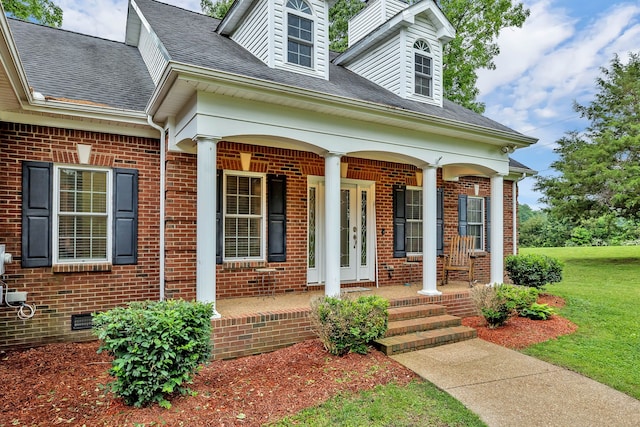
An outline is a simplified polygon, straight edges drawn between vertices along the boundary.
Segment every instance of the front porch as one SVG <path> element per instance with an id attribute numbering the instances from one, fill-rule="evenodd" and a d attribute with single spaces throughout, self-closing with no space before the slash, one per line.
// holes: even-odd
<path id="1" fill-rule="evenodd" d="M 324 288 L 320 286 L 315 290 L 311 286 L 307 292 L 280 294 L 274 296 L 219 299 L 216 304 L 217 311 L 221 314 L 221 318 L 212 320 L 213 359 L 227 359 L 273 351 L 315 337 L 308 318 L 311 300 L 324 296 Z M 392 308 L 422 304 L 437 304 L 445 306 L 449 314 L 462 317 L 475 315 L 476 309 L 470 297 L 468 282 L 460 281 L 437 287 L 442 295 L 426 296 L 418 294 L 421 286 L 415 283 L 410 286 L 402 285 L 365 288 L 369 290 L 348 291 L 359 288 L 342 288 L 354 296 L 369 295 L 378 295 L 389 300 Z"/>

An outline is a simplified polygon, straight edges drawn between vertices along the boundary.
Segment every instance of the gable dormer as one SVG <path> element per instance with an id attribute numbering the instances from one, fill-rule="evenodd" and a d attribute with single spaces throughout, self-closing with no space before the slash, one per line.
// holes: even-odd
<path id="1" fill-rule="evenodd" d="M 411 5 L 399 0 L 373 0 L 357 15 L 349 21 L 349 48 L 333 60 L 336 65 L 341 65 L 404 98 L 435 105 L 442 106 L 443 100 L 442 75 L 443 71 L 442 58 L 443 46 L 456 35 L 453 27 L 433 0 L 425 0 Z"/>
<path id="2" fill-rule="evenodd" d="M 219 34 L 227 36 L 242 46 L 271 68 L 284 69 L 298 73 L 328 79 L 329 52 L 328 45 L 328 12 L 329 6 L 327 0 L 236 0 L 229 12 L 217 28 Z"/>

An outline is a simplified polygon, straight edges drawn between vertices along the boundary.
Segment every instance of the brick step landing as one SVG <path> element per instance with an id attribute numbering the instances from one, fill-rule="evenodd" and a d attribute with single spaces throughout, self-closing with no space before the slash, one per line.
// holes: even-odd
<path id="1" fill-rule="evenodd" d="M 389 326 L 385 337 L 374 342 L 376 348 L 388 355 L 398 354 L 470 339 L 478 337 L 475 329 L 461 325 L 461 318 L 446 314 L 446 307 L 432 304 L 422 304 L 413 306 L 393 308 L 389 309 Z"/>

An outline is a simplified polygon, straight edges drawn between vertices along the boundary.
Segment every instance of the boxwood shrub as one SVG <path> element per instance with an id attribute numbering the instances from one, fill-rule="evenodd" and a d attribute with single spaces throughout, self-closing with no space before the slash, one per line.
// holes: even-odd
<path id="1" fill-rule="evenodd" d="M 312 326 L 327 350 L 333 355 L 343 355 L 351 352 L 363 354 L 368 353 L 368 344 L 373 341 L 384 336 L 388 326 L 388 313 L 389 301 L 378 296 L 364 296 L 354 299 L 347 297 L 340 299 L 332 297 L 323 297 L 313 301 L 310 316 Z"/>
<path id="2" fill-rule="evenodd" d="M 125 307 L 119 307 L 93 316 L 94 332 L 101 341 L 98 352 L 106 351 L 114 357 L 109 373 L 116 380 L 107 386 L 127 404 L 138 407 L 156 402 L 166 408 L 171 406 L 167 399 L 170 394 L 177 392 L 184 394 L 190 390 L 184 385 L 190 383 L 201 364 L 209 359 L 211 352 L 211 319 L 213 311 L 212 304 L 174 300 L 157 302 L 134 302 Z"/>
<path id="3" fill-rule="evenodd" d="M 539 289 L 544 287 L 545 285 L 560 282 L 562 279 L 563 264 L 557 259 L 544 255 L 532 254 L 524 255 L 511 255 L 505 258 L 505 267 L 512 281 L 517 285 L 533 287 Z"/>

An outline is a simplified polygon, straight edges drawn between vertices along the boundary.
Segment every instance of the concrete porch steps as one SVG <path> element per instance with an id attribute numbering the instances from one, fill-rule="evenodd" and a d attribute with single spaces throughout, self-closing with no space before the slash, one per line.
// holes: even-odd
<path id="1" fill-rule="evenodd" d="M 429 304 L 419 305 L 389 309 L 389 326 L 385 337 L 376 341 L 374 345 L 381 351 L 388 355 L 398 354 L 470 339 L 477 337 L 476 330 L 462 325 L 459 317 L 448 315 L 444 306 Z"/>

